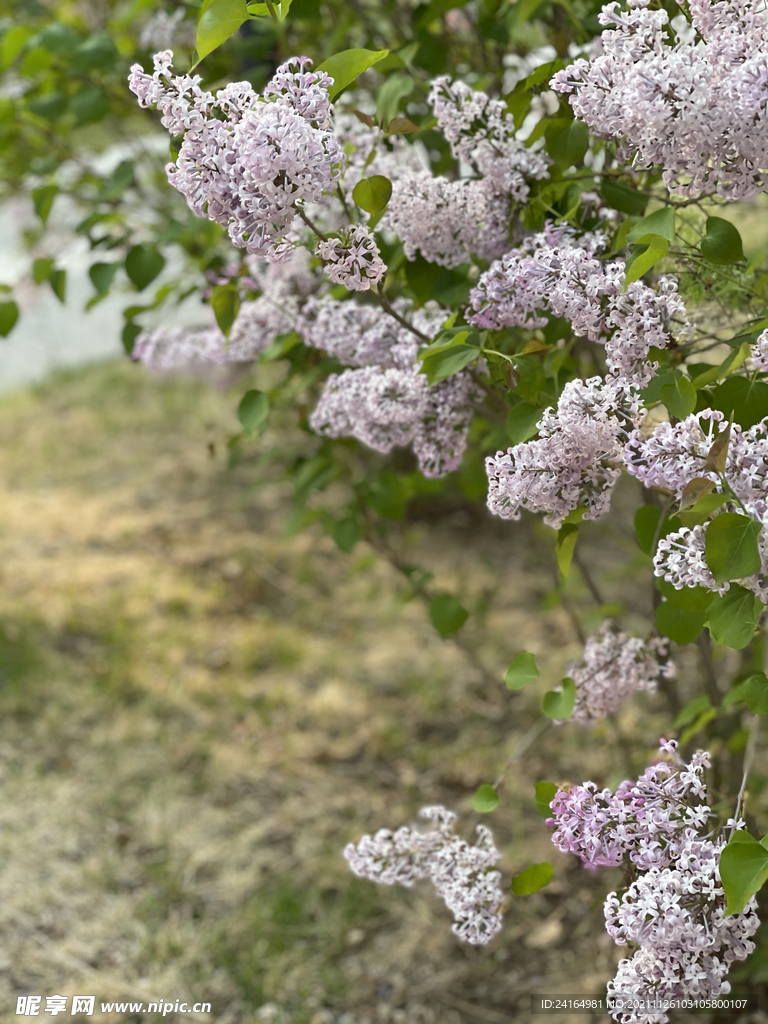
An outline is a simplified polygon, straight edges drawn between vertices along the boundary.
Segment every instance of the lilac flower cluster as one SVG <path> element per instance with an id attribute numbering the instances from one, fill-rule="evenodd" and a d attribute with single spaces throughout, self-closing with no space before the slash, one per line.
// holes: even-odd
<path id="1" fill-rule="evenodd" d="M 626 469 L 646 486 L 663 489 L 680 499 L 686 486 L 695 479 L 710 480 L 716 493 L 724 493 L 721 475 L 707 465 L 707 456 L 724 426 L 725 416 L 720 411 L 705 409 L 675 424 L 661 423 L 646 437 L 637 429 L 630 435 L 624 454 Z M 728 488 L 738 499 L 723 504 L 718 511 L 743 511 L 764 525 L 768 520 L 768 421 L 764 420 L 745 431 L 736 424 L 731 425 L 723 475 Z M 729 590 L 730 583 L 717 584 L 706 562 L 705 551 L 706 526 L 700 525 L 670 533 L 659 541 L 654 559 L 655 574 L 671 582 L 676 589 L 699 585 L 720 593 Z M 739 582 L 764 600 L 768 597 L 768 538 L 763 531 L 759 544 L 763 563 L 760 572 Z"/>
<path id="2" fill-rule="evenodd" d="M 640 416 L 640 401 L 634 389 L 614 379 L 594 377 L 584 381 L 577 379 L 565 384 L 556 409 L 546 409 L 538 425 L 539 437 L 485 459 L 489 481 L 488 507 L 495 514 L 507 519 L 519 519 L 522 509 L 546 515 L 545 523 L 558 528 L 566 516 L 580 506 L 585 509 L 584 519 L 597 519 L 606 513 L 610 504 L 611 489 L 621 475 L 622 453 L 629 433 Z"/>
<path id="3" fill-rule="evenodd" d="M 603 263 L 595 257 L 606 241 L 599 235 L 586 235 L 578 239 L 569 227 L 547 225 L 545 231 L 525 239 L 519 247 L 511 250 L 484 272 L 469 297 L 474 312 L 468 318 L 478 327 L 496 330 L 513 326 L 531 328 L 544 326 L 548 321 L 547 313 L 570 320 L 575 334 L 604 344 L 609 372 L 640 386 L 647 384 L 659 364 L 646 360 L 650 347 L 665 348 L 672 339 L 671 322 L 674 316 L 685 318 L 685 307 L 677 292 L 676 282 L 670 277 L 660 277 L 656 290 L 637 280 L 625 289 L 625 264 L 621 261 Z"/>
<path id="4" fill-rule="evenodd" d="M 712 815 L 702 772 L 709 766 L 709 754 L 696 753 L 688 766 L 677 758 L 677 741 L 661 741 L 662 750 L 676 757 L 677 765 L 660 762 L 648 768 L 636 782 L 624 781 L 614 793 L 588 782 L 568 790 L 559 789 L 552 802 L 553 816 L 547 822 L 554 830 L 552 840 L 559 850 L 576 854 L 588 867 L 631 866 L 634 880 L 621 894 L 610 892 L 603 906 L 607 931 L 618 945 L 633 943 L 639 947 L 632 957 L 622 960 L 608 992 L 665 999 L 713 997 L 730 991 L 726 976 L 733 961 L 745 959 L 754 948 L 751 938 L 759 926 L 754 897 L 740 914 L 725 917 L 725 899 L 719 873 L 719 855 L 726 841 L 712 838 L 708 828 Z M 614 1016 L 623 1024 L 665 1024 L 667 1014 L 636 1011 L 617 1012 Z M 730 820 L 728 826 L 739 829 L 744 823 Z"/>
<path id="5" fill-rule="evenodd" d="M 240 279 L 261 290 L 261 296 L 242 303 L 228 338 L 215 326 L 197 330 L 161 327 L 139 334 L 131 356 L 152 370 L 170 370 L 207 363 L 223 364 L 252 361 L 272 343 L 276 336 L 293 329 L 304 297 L 316 286 L 317 276 L 310 268 L 307 250 L 297 249 L 289 262 L 269 263 L 255 257 L 248 257 L 249 277 Z"/>
<path id="6" fill-rule="evenodd" d="M 385 224 L 400 237 L 407 258 L 413 260 L 419 252 L 429 262 L 453 268 L 475 256 L 489 260 L 500 256 L 508 249 L 512 203 L 524 202 L 530 191 L 530 181 L 548 177 L 548 159 L 517 140 L 514 122 L 502 102 L 445 76 L 434 80 L 428 98 L 440 129 L 451 147 L 453 156 L 477 176 L 450 180 L 444 177 L 435 177 L 426 169 L 398 175 L 388 208 Z"/>
<path id="7" fill-rule="evenodd" d="M 637 691 L 655 693 L 659 678 L 673 678 L 675 671 L 674 663 L 666 659 L 668 651 L 668 640 L 655 636 L 647 640 L 630 636 L 616 629 L 610 621 L 605 621 L 595 636 L 587 638 L 582 662 L 570 668 L 568 674 L 575 682 L 576 696 L 572 719 L 582 724 L 592 724 L 617 710 L 622 702 Z"/>
<path id="8" fill-rule="evenodd" d="M 599 21 L 607 27 L 601 36 L 602 52 L 588 61 L 583 59 L 552 76 L 551 87 L 569 95 L 573 110 L 598 136 L 625 140 L 624 150 L 641 168 L 661 163 L 665 183 L 671 191 L 694 197 L 711 191 L 729 199 L 741 199 L 768 188 L 768 10 L 753 0 L 691 0 L 690 23 L 683 17 L 678 25 L 663 9 L 650 10 L 647 0 L 628 0 L 628 10 L 613 1 L 604 7 Z"/>
<path id="9" fill-rule="evenodd" d="M 768 371 L 768 328 L 758 336 L 752 349 L 751 358 L 752 367 L 759 372 L 764 372 Z"/>
<path id="10" fill-rule="evenodd" d="M 459 468 L 477 395 L 472 377 L 466 370 L 431 387 L 417 362 L 419 336 L 377 307 L 359 305 L 326 297 L 309 299 L 298 318 L 297 329 L 308 345 L 322 349 L 352 368 L 330 376 L 309 422 L 316 433 L 331 437 L 354 437 L 378 452 L 389 452 L 394 447 L 411 446 L 423 475 L 436 478 Z M 409 301 L 398 299 L 393 309 L 423 335 L 430 335 L 444 319 L 444 311 L 432 304 L 414 312 Z"/>
<path id="11" fill-rule="evenodd" d="M 406 826 L 393 831 L 381 829 L 372 836 L 367 834 L 356 844 L 349 844 L 343 852 L 354 874 L 381 884 L 399 884 L 410 888 L 416 880 L 429 879 L 454 918 L 453 932 L 461 939 L 475 945 L 487 944 L 502 927 L 501 905 L 502 901 L 501 874 L 493 868 L 501 858 L 489 829 L 481 824 L 477 826 L 478 841 L 472 846 L 454 834 L 452 825 L 457 816 L 441 806 L 423 808 L 419 816 L 435 823 L 435 828 L 427 831 Z"/>
<path id="12" fill-rule="evenodd" d="M 380 251 L 373 234 L 367 226 L 359 225 L 342 232 L 340 236 L 321 241 L 315 253 L 325 261 L 325 273 L 334 283 L 343 285 L 353 291 L 364 291 L 380 281 L 386 272 L 386 266 L 380 256 Z"/>
<path id="13" fill-rule="evenodd" d="M 329 77 L 323 72 L 311 72 L 309 58 L 294 58 L 280 66 L 260 98 L 247 82 L 229 84 L 215 96 L 199 88 L 200 77 L 174 76 L 171 72 L 172 51 L 155 54 L 153 75 L 148 75 L 137 65 L 132 66 L 129 85 L 143 107 L 157 106 L 162 112 L 162 124 L 174 135 L 184 135 L 175 164 L 167 165 L 169 180 L 183 194 L 194 213 L 216 221 L 226 228 L 234 245 L 272 260 L 288 259 L 293 248 L 290 232 L 297 213 L 308 203 L 317 203 L 335 190 L 343 170 L 344 155 L 330 127 Z"/>

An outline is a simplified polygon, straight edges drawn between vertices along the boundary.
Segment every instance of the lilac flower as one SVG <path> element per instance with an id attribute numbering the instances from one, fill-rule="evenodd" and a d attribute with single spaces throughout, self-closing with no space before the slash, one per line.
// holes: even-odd
<path id="1" fill-rule="evenodd" d="M 523 508 L 535 513 L 544 513 L 547 524 L 557 528 L 566 516 L 580 506 L 585 507 L 584 519 L 598 519 L 607 512 L 612 488 L 620 476 L 621 457 L 628 433 L 639 414 L 639 400 L 632 388 L 609 378 L 594 377 L 584 381 L 577 379 L 565 384 L 556 409 L 546 409 L 538 425 L 539 437 L 485 459 L 489 481 L 488 507 L 495 514 L 507 519 L 519 519 Z"/>
<path id="2" fill-rule="evenodd" d="M 675 424 L 661 423 L 646 437 L 637 429 L 629 437 L 624 454 L 624 461 L 628 471 L 647 486 L 667 490 L 679 499 L 690 482 L 695 479 L 710 480 L 716 492 L 723 493 L 723 483 L 719 473 L 707 466 L 707 456 L 724 426 L 725 418 L 720 411 L 705 409 Z M 732 492 L 736 498 L 720 506 L 719 513 L 731 510 L 745 513 L 764 525 L 768 520 L 768 421 L 763 421 L 744 431 L 736 424 L 731 424 L 723 474 L 727 486 L 726 497 Z M 678 588 L 699 585 L 720 593 L 729 589 L 729 583 L 716 584 L 705 558 L 706 524 L 691 528 L 685 527 L 660 539 L 654 558 L 654 571 Z M 759 542 L 762 564 L 760 572 L 739 582 L 763 599 L 768 598 L 768 537 L 763 529 Z"/>
<path id="3" fill-rule="evenodd" d="M 548 225 L 544 232 L 527 238 L 484 272 L 469 297 L 474 312 L 467 318 L 478 327 L 496 330 L 514 326 L 532 328 L 545 326 L 549 313 L 570 321 L 574 334 L 604 344 L 609 372 L 627 382 L 643 387 L 650 379 L 659 365 L 647 359 L 650 347 L 665 348 L 672 339 L 671 322 L 676 315 L 685 320 L 685 308 L 672 278 L 662 277 L 654 290 L 640 281 L 631 283 L 624 291 L 625 267 L 622 261 L 603 263 L 595 257 L 606 241 L 601 235 L 587 235 L 577 238 L 571 229 Z"/>
<path id="4" fill-rule="evenodd" d="M 502 897 L 500 872 L 491 870 L 500 858 L 489 829 L 481 825 L 477 826 L 478 841 L 472 846 L 453 834 L 453 826 L 456 816 L 441 806 L 422 808 L 421 817 L 434 822 L 437 828 L 428 831 L 404 826 L 393 832 L 383 828 L 373 835 L 366 835 L 356 844 L 349 843 L 343 853 L 355 875 L 383 884 L 400 884 L 409 888 L 419 879 L 429 879 L 454 917 L 453 932 L 461 939 L 475 945 L 487 944 L 502 927 L 501 907 Z"/>
<path id="5" fill-rule="evenodd" d="M 768 371 L 768 329 L 765 329 L 757 338 L 751 353 L 751 360 L 753 368 L 760 372 L 764 372 Z"/>
<path id="6" fill-rule="evenodd" d="M 367 290 L 383 278 L 387 268 L 380 256 L 380 251 L 373 234 L 367 226 L 358 225 L 342 233 L 340 237 L 321 241 L 315 253 L 326 262 L 324 269 L 328 277 L 335 283 L 343 285 L 351 290 L 360 291 Z"/>
<path id="7" fill-rule="evenodd" d="M 434 177 L 427 170 L 403 176 L 395 183 L 386 214 L 385 226 L 396 234 L 402 242 L 407 259 L 414 260 L 419 252 L 428 261 L 444 267 L 455 267 L 467 261 L 474 255 L 484 259 L 493 259 L 505 251 L 509 244 L 509 201 L 484 180 L 462 179 L 451 181 L 444 177 Z"/>
<path id="8" fill-rule="evenodd" d="M 671 191 L 693 197 L 712 191 L 728 199 L 745 198 L 768 187 L 768 11 L 751 0 L 720 2 L 696 0 L 690 4 L 690 25 L 685 17 L 671 21 L 666 11 L 646 8 L 647 0 L 628 0 L 628 9 L 620 9 L 618 2 L 607 3 L 602 12 L 602 52 L 588 60 L 581 59 L 552 77 L 551 87 L 569 95 L 573 110 L 598 136 L 625 140 L 619 154 L 641 167 L 662 164 L 664 182 Z"/>
<path id="9" fill-rule="evenodd" d="M 620 945 L 631 943 L 639 947 L 635 955 L 620 962 L 615 978 L 609 984 L 609 994 L 660 999 L 711 998 L 731 990 L 725 978 L 733 961 L 745 959 L 755 948 L 751 938 L 759 926 L 754 897 L 740 914 L 725 917 L 725 897 L 719 874 L 719 857 L 726 840 L 713 839 L 708 825 L 712 817 L 702 771 L 710 765 L 708 753 L 696 753 L 688 765 L 678 759 L 676 741 L 661 741 L 661 750 L 674 756 L 677 765 L 660 762 L 648 768 L 636 782 L 623 782 L 614 793 L 588 782 L 568 790 L 559 789 L 552 802 L 553 816 L 547 823 L 554 827 L 553 842 L 561 851 L 575 853 L 588 867 L 632 866 L 634 879 L 622 893 L 610 892 L 604 906 L 607 933 Z M 669 1019 L 665 1011 L 617 1011 L 611 1014 L 623 1024 L 663 1024 Z M 726 826 L 741 828 L 744 822 L 730 820 Z"/>
<path id="10" fill-rule="evenodd" d="M 174 134 L 184 134 L 176 161 L 167 168 L 170 182 L 184 195 L 192 211 L 224 225 L 235 245 L 274 261 L 290 258 L 293 244 L 289 234 L 298 211 L 308 203 L 317 203 L 335 191 L 344 164 L 344 155 L 328 126 L 330 107 L 326 90 L 331 80 L 324 73 L 308 71 L 309 59 L 296 57 L 282 65 L 259 98 L 248 83 L 235 83 L 222 89 L 216 97 L 199 89 L 199 78 L 171 76 L 171 51 L 156 54 L 154 76 L 146 75 L 138 64 L 132 67 L 129 83 L 142 106 L 157 106 L 163 112 L 162 124 Z"/>
<path id="11" fill-rule="evenodd" d="M 587 639 L 582 662 L 569 668 L 568 675 L 575 681 L 576 697 L 572 719 L 583 724 L 591 724 L 617 710 L 622 702 L 638 690 L 655 694 L 659 677 L 669 678 L 674 675 L 674 663 L 662 660 L 668 651 L 668 640 L 656 637 L 645 641 L 615 629 L 612 623 L 604 622 L 596 635 Z"/>

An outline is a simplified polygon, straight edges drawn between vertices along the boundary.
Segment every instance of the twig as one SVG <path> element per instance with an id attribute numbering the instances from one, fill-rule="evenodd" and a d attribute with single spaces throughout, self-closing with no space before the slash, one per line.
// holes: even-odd
<path id="1" fill-rule="evenodd" d="M 381 283 L 374 294 L 375 294 L 383 309 L 392 317 L 417 337 L 424 343 L 428 343 L 432 340 L 428 336 L 421 332 L 394 310 L 391 304 L 385 295 Z"/>
<path id="2" fill-rule="evenodd" d="M 328 241 L 328 236 L 321 232 L 302 209 L 297 208 L 297 212 L 299 216 L 312 231 L 323 241 Z"/>
<path id="3" fill-rule="evenodd" d="M 593 598 L 597 604 L 602 606 L 606 603 L 589 570 L 577 550 L 574 548 L 573 561 L 577 566 Z"/>
<path id="4" fill-rule="evenodd" d="M 717 681 L 711 650 L 711 642 L 708 633 L 702 633 L 697 640 L 697 644 L 701 652 L 705 670 L 705 677 L 710 700 L 714 706 L 719 706 L 722 700 Z"/>
<path id="5" fill-rule="evenodd" d="M 743 775 L 740 789 L 738 794 L 735 814 L 734 818 L 738 820 L 740 816 L 748 779 L 755 753 L 760 724 L 760 715 L 752 715 L 752 721 L 750 724 L 749 735 L 745 751 L 743 766 Z"/>

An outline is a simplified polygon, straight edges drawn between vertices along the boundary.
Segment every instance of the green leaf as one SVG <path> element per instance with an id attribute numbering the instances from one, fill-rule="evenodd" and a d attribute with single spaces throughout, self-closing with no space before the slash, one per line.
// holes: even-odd
<path id="1" fill-rule="evenodd" d="M 458 631 L 463 625 L 468 617 L 468 612 L 453 595 L 446 593 L 439 593 L 430 601 L 429 610 L 430 619 L 440 635 L 444 638 Z"/>
<path id="2" fill-rule="evenodd" d="M 54 124 L 65 112 L 68 105 L 68 99 L 65 93 L 57 90 L 32 100 L 27 103 L 30 112 Z"/>
<path id="3" fill-rule="evenodd" d="M 482 351 L 478 348 L 458 345 L 428 355 L 422 360 L 421 371 L 426 374 L 429 384 L 433 385 L 454 375 L 480 357 Z"/>
<path id="4" fill-rule="evenodd" d="M 392 193 L 392 185 L 390 180 L 382 175 L 375 175 L 369 178 L 363 178 L 355 186 L 352 193 L 353 200 L 358 207 L 370 214 L 369 227 L 373 227 L 379 221 L 385 210 Z"/>
<path id="5" fill-rule="evenodd" d="M 130 356 L 132 354 L 136 339 L 142 331 L 141 325 L 128 321 L 123 328 L 121 339 L 126 354 Z"/>
<path id="6" fill-rule="evenodd" d="M 375 475 L 370 481 L 368 499 L 369 503 L 378 513 L 386 518 L 397 520 L 403 517 L 408 497 L 407 490 L 403 481 L 400 477 L 390 471 L 385 470 Z"/>
<path id="7" fill-rule="evenodd" d="M 376 116 L 380 124 L 388 125 L 397 116 L 400 101 L 411 94 L 415 85 L 414 79 L 408 74 L 401 73 L 391 75 L 387 78 L 377 94 Z"/>
<path id="8" fill-rule="evenodd" d="M 32 195 L 35 212 L 44 225 L 46 223 L 55 197 L 58 192 L 57 186 L 53 185 L 49 185 L 33 190 Z"/>
<path id="9" fill-rule="evenodd" d="M 385 132 L 388 135 L 396 135 L 412 133 L 420 130 L 420 127 L 406 117 L 396 117 L 386 125 Z"/>
<path id="10" fill-rule="evenodd" d="M 762 568 L 758 542 L 761 532 L 761 524 L 750 517 L 732 513 L 724 513 L 716 517 L 708 526 L 705 535 L 705 550 L 707 563 L 715 579 L 719 583 L 751 576 Z"/>
<path id="11" fill-rule="evenodd" d="M 521 690 L 539 677 L 539 673 L 534 655 L 528 652 L 523 651 L 516 656 L 510 664 L 504 678 L 505 685 L 512 690 Z"/>
<path id="12" fill-rule="evenodd" d="M 77 33 L 72 27 L 61 22 L 54 22 L 45 26 L 38 36 L 38 43 L 51 52 L 61 56 L 71 53 L 80 42 L 80 38 Z"/>
<path id="13" fill-rule="evenodd" d="M 574 706 L 576 693 L 574 680 L 566 676 L 562 681 L 562 691 L 549 691 L 544 695 L 542 707 L 544 713 L 549 719 L 568 720 L 571 716 Z"/>
<path id="14" fill-rule="evenodd" d="M 121 264 L 117 262 L 113 263 L 105 263 L 99 262 L 92 265 L 89 269 L 89 276 L 98 294 L 102 294 L 106 293 L 110 287 L 117 271 Z"/>
<path id="15" fill-rule="evenodd" d="M 627 269 L 625 280 L 625 287 L 639 279 L 667 254 L 670 245 L 667 239 L 659 235 L 653 235 L 650 240 L 645 250 L 634 257 Z"/>
<path id="16" fill-rule="evenodd" d="M 558 786 L 553 783 L 545 781 L 540 781 L 535 783 L 535 798 L 537 813 L 544 818 L 552 817 L 552 812 L 550 804 L 558 790 Z"/>
<path id="17" fill-rule="evenodd" d="M 91 71 L 96 69 L 114 67 L 119 55 L 111 36 L 105 29 L 92 35 L 81 43 L 75 50 L 72 56 L 72 63 L 74 68 L 79 71 Z"/>
<path id="18" fill-rule="evenodd" d="M 570 524 L 564 524 L 559 529 L 555 547 L 558 566 L 560 572 L 561 580 L 566 581 L 577 541 L 579 528 L 578 525 Z"/>
<path id="19" fill-rule="evenodd" d="M 206 0 L 197 25 L 196 38 L 196 49 L 199 62 L 238 31 L 241 26 L 249 17 L 245 0 Z"/>
<path id="20" fill-rule="evenodd" d="M 749 711 L 754 714 L 761 715 L 768 715 L 768 678 L 762 673 L 757 673 L 750 677 L 745 681 L 744 700 Z"/>
<path id="21" fill-rule="evenodd" d="M 743 829 L 735 832 L 721 854 L 719 864 L 720 876 L 727 900 L 726 909 L 727 915 L 740 913 L 749 901 L 762 887 L 768 878 L 768 851 L 762 844 Z"/>
<path id="22" fill-rule="evenodd" d="M 762 602 L 751 592 L 737 584 L 731 584 L 730 588 L 724 595 L 715 597 L 708 608 L 708 625 L 713 638 L 719 643 L 732 648 L 743 649 L 754 636 L 758 620 L 763 608 Z"/>
<path id="23" fill-rule="evenodd" d="M 41 258 L 43 257 L 34 260 L 32 267 L 32 274 L 34 283 L 38 285 L 48 280 L 50 273 L 54 266 L 54 260 L 50 258 Z"/>
<path id="24" fill-rule="evenodd" d="M 694 641 L 702 631 L 706 620 L 706 614 L 704 610 L 682 608 L 671 601 L 664 601 L 656 607 L 655 618 L 657 626 L 660 633 L 679 645 L 683 646 Z"/>
<path id="25" fill-rule="evenodd" d="M 238 406 L 238 418 L 245 432 L 252 436 L 264 429 L 269 413 L 270 407 L 268 394 L 257 390 L 250 390 L 245 393 Z"/>
<path id="26" fill-rule="evenodd" d="M 670 603 L 681 609 L 690 610 L 705 611 L 714 598 L 713 592 L 706 588 L 698 586 L 675 589 L 671 583 L 659 577 L 654 577 L 654 582 L 657 588 L 667 599 Z"/>
<path id="27" fill-rule="evenodd" d="M 679 513 L 679 517 L 682 524 L 687 527 L 691 527 L 705 523 L 713 513 L 729 500 L 725 494 L 709 493 L 702 496 L 692 505 L 690 509 Z"/>
<path id="28" fill-rule="evenodd" d="M 589 148 L 589 133 L 586 123 L 578 119 L 566 120 L 564 124 L 558 123 L 559 119 L 545 131 L 546 149 L 555 162 L 564 168 L 580 164 Z"/>
<path id="29" fill-rule="evenodd" d="M 521 401 L 511 409 L 508 415 L 507 424 L 510 442 L 514 445 L 522 443 L 533 437 L 537 432 L 537 426 L 542 414 L 541 409 L 526 402 Z"/>
<path id="30" fill-rule="evenodd" d="M 471 801 L 473 809 L 479 813 L 489 813 L 496 809 L 500 801 L 498 794 L 492 785 L 488 784 L 483 784 L 478 788 Z"/>
<path id="31" fill-rule="evenodd" d="M 660 236 L 670 243 L 674 242 L 675 236 L 675 221 L 674 212 L 671 207 L 664 207 L 663 209 L 655 211 L 643 218 L 629 231 L 626 239 L 630 242 L 650 242 L 653 236 Z"/>
<path id="32" fill-rule="evenodd" d="M 756 381 L 743 377 L 733 376 L 712 390 L 712 407 L 720 411 L 747 430 L 768 415 L 768 382 Z"/>
<path id="33" fill-rule="evenodd" d="M 685 377 L 680 377 L 676 381 L 663 385 L 660 390 L 660 399 L 672 416 L 683 419 L 695 410 L 697 399 L 697 392 L 691 382 Z"/>
<path id="34" fill-rule="evenodd" d="M 721 218 L 712 216 L 707 218 L 706 225 L 706 234 L 701 243 L 701 252 L 709 262 L 719 265 L 726 265 L 740 262 L 745 259 L 741 237 L 736 227 L 730 222 Z"/>
<path id="35" fill-rule="evenodd" d="M 634 519 L 635 533 L 641 550 L 648 555 L 653 555 L 652 546 L 658 530 L 658 540 L 664 537 L 669 533 L 678 530 L 681 525 L 680 520 L 674 516 L 666 515 L 660 529 L 658 525 L 663 514 L 661 509 L 654 506 L 646 505 L 637 510 Z"/>
<path id="36" fill-rule="evenodd" d="M 65 299 L 67 272 L 62 269 L 51 270 L 48 277 L 48 281 L 53 292 L 60 302 L 64 303 Z"/>
<path id="37" fill-rule="evenodd" d="M 0 337 L 7 337 L 17 322 L 19 315 L 18 307 L 15 301 L 8 301 L 4 302 L 0 302 Z"/>
<path id="38" fill-rule="evenodd" d="M 333 527 L 332 536 L 339 549 L 347 553 L 351 552 L 359 540 L 361 535 L 359 524 L 355 518 L 350 517 L 336 522 Z"/>
<path id="39" fill-rule="evenodd" d="M 109 99 L 101 87 L 94 86 L 84 86 L 70 99 L 69 108 L 78 126 L 96 123 L 109 114 L 111 107 Z"/>
<path id="40" fill-rule="evenodd" d="M 609 179 L 603 182 L 599 193 L 610 207 L 633 217 L 642 214 L 648 203 L 648 197 L 621 183 Z"/>
<path id="41" fill-rule="evenodd" d="M 136 288 L 140 291 L 149 285 L 161 272 L 165 264 L 165 259 L 157 250 L 143 245 L 136 245 L 130 249 L 125 259 L 125 267 L 127 275 Z"/>
<path id="42" fill-rule="evenodd" d="M 316 70 L 325 72 L 334 80 L 329 92 L 332 101 L 345 88 L 358 78 L 358 76 L 388 55 L 389 50 L 372 51 L 365 49 L 349 49 L 336 54 L 325 61 Z"/>
<path id="43" fill-rule="evenodd" d="M 525 896 L 533 894 L 550 883 L 553 873 L 552 865 L 546 862 L 538 864 L 531 865 L 514 876 L 512 880 L 512 892 L 518 896 Z"/>
<path id="44" fill-rule="evenodd" d="M 546 374 L 540 357 L 532 355 L 515 355 L 515 366 L 518 376 L 515 392 L 522 399 L 531 403 L 536 403 L 546 384 Z"/>
<path id="45" fill-rule="evenodd" d="M 212 290 L 210 301 L 218 325 L 223 334 L 227 337 L 236 319 L 240 306 L 240 298 L 237 286 L 232 284 L 216 285 Z"/>
<path id="46" fill-rule="evenodd" d="M 711 701 L 707 695 L 698 695 L 687 702 L 678 714 L 673 723 L 672 728 L 676 730 L 689 724 L 697 718 L 702 712 L 711 708 Z"/>

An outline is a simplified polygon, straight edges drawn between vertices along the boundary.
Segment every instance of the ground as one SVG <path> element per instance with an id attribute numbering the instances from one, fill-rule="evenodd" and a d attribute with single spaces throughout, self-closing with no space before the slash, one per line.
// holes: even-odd
<path id="1" fill-rule="evenodd" d="M 120 362 L 65 375 L 0 403 L 0 787 L 0 929 L 0 1020 L 13 1020 L 17 995 L 96 994 L 95 1020 L 154 1021 L 154 1014 L 98 1011 L 100 1001 L 210 1001 L 212 1015 L 169 1015 L 161 1019 L 288 1024 L 500 1024 L 528 1018 L 531 993 L 600 993 L 621 954 L 602 932 L 602 900 L 619 881 L 609 871 L 596 879 L 554 850 L 533 802 L 536 780 L 616 782 L 633 767 L 620 760 L 616 729 L 640 739 L 641 768 L 665 720 L 651 702 L 592 732 L 541 725 L 540 702 L 580 650 L 571 619 L 554 588 L 552 532 L 531 522 L 516 527 L 461 508 L 412 518 L 397 539 L 404 552 L 435 572 L 437 585 L 460 590 L 473 613 L 456 642 L 439 638 L 419 600 L 405 601 L 403 577 L 364 543 L 345 554 L 317 527 L 292 535 L 286 529 L 291 488 L 276 469 L 258 470 L 258 441 L 235 469 L 227 469 L 226 440 L 236 429 L 237 391 L 215 390 L 200 382 L 159 380 Z M 483 950 L 466 947 L 452 937 L 448 914 L 427 888 L 384 889 L 352 877 L 342 856 L 344 844 L 380 827 L 407 824 L 424 804 L 443 803 L 460 813 L 467 836 L 478 819 L 469 804 L 476 787 L 495 778 L 509 758 L 500 807 L 484 819 L 498 839 L 506 879 L 532 862 L 552 861 L 555 879 L 530 898 L 508 897 L 504 932 Z M 568 585 L 566 605 L 580 608 L 589 629 L 617 604 L 625 582 L 608 571 L 612 547 L 634 558 L 632 533 L 619 520 L 586 555 L 607 595 L 598 609 L 578 572 Z M 536 653 L 543 679 L 519 695 L 504 689 L 503 670 L 521 648 Z M 627 620 L 647 629 L 650 596 L 625 601 Z"/>

